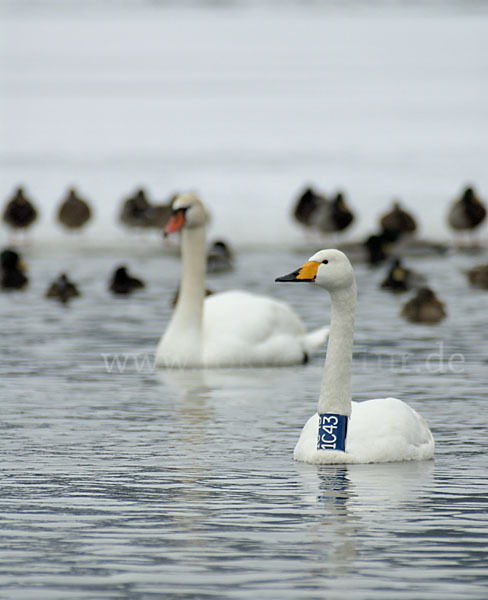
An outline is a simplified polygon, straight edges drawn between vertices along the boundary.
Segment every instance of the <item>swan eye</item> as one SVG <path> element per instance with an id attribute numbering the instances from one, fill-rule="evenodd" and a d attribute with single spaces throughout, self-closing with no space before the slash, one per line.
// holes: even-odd
<path id="1" fill-rule="evenodd" d="M 185 207 L 172 208 L 172 214 L 181 214 L 185 216 L 186 214 L 186 213 L 190 207 L 188 206 L 183 206 Z"/>
<path id="2" fill-rule="evenodd" d="M 325 258 L 322 262 L 322 264 L 328 264 L 328 260 L 326 259 Z"/>

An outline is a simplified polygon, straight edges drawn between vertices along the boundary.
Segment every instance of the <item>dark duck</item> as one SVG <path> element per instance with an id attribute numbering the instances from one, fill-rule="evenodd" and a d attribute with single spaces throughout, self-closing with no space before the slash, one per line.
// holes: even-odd
<path id="1" fill-rule="evenodd" d="M 325 197 L 318 193 L 311 187 L 307 187 L 300 195 L 297 200 L 293 212 L 293 216 L 297 222 L 307 227 L 314 227 L 318 210 L 326 203 Z"/>
<path id="2" fill-rule="evenodd" d="M 18 186 L 12 198 L 8 200 L 4 210 L 3 217 L 4 222 L 10 227 L 15 230 L 24 230 L 30 227 L 35 221 L 38 215 L 37 211 L 33 204 L 26 196 L 23 188 Z"/>
<path id="3" fill-rule="evenodd" d="M 123 203 L 120 215 L 120 221 L 125 225 L 132 227 L 147 227 L 147 212 L 151 205 L 143 188 L 138 189 L 134 195 L 126 199 Z"/>
<path id="4" fill-rule="evenodd" d="M 139 279 L 128 274 L 126 266 L 119 266 L 115 271 L 109 285 L 109 289 L 112 293 L 120 295 L 125 295 L 129 294 L 135 290 L 140 289 L 145 287 L 145 284 Z"/>
<path id="5" fill-rule="evenodd" d="M 28 279 L 24 273 L 24 267 L 21 261 L 19 254 L 13 250 L 9 249 L 4 249 L 0 255 L 1 275 L 1 287 L 4 289 L 21 289 L 27 285 Z"/>
<path id="6" fill-rule="evenodd" d="M 459 199 L 455 200 L 450 209 L 448 215 L 448 222 L 450 226 L 454 231 L 459 233 L 466 232 L 472 232 L 480 226 L 484 221 L 486 217 L 486 208 L 483 202 L 476 194 L 472 187 L 467 187 L 464 191 Z"/>
<path id="7" fill-rule="evenodd" d="M 328 200 L 318 209 L 317 223 L 318 229 L 324 233 L 335 233 L 343 231 L 351 225 L 354 220 L 354 214 L 347 205 L 343 192 L 338 192 L 332 200 Z"/>
<path id="8" fill-rule="evenodd" d="M 71 299 L 81 295 L 76 285 L 71 281 L 65 273 L 62 273 L 58 278 L 51 283 L 46 293 L 46 297 L 59 300 L 63 304 L 67 303 Z"/>
<path id="9" fill-rule="evenodd" d="M 405 267 L 399 258 L 394 258 L 387 274 L 381 284 L 381 288 L 394 292 L 399 293 L 407 291 L 425 282 L 425 277 Z"/>
<path id="10" fill-rule="evenodd" d="M 162 229 L 165 227 L 171 216 L 171 203 L 174 198 L 173 196 L 168 203 L 156 204 L 152 204 L 148 199 L 144 189 L 140 188 L 135 194 L 124 201 L 120 215 L 120 219 L 122 223 L 130 227 Z"/>
<path id="11" fill-rule="evenodd" d="M 388 230 L 383 230 L 377 233 L 371 235 L 362 243 L 366 253 L 366 260 L 371 265 L 377 265 L 387 259 L 391 254 L 391 252 L 395 245 L 399 237 L 398 231 Z"/>

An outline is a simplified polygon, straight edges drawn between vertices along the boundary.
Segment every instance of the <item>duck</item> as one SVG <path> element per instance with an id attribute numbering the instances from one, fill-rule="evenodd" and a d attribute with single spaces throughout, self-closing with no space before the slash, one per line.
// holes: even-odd
<path id="1" fill-rule="evenodd" d="M 330 295 L 332 310 L 329 338 L 317 411 L 306 422 L 294 450 L 294 460 L 315 464 L 374 463 L 405 461 L 419 461 L 431 459 L 434 453 L 434 439 L 427 424 L 420 414 L 402 400 L 392 397 L 355 402 L 351 398 L 351 379 L 352 353 L 357 292 L 353 268 L 347 256 L 341 251 L 334 249 L 324 249 L 314 254 L 297 270 L 277 278 L 277 282 L 307 282 L 325 289 Z"/>
<path id="2" fill-rule="evenodd" d="M 207 253 L 207 273 L 220 273 L 232 271 L 234 267 L 233 260 L 233 253 L 227 243 L 222 240 L 216 240 L 211 244 Z"/>
<path id="3" fill-rule="evenodd" d="M 457 231 L 472 231 L 480 226 L 486 218 L 486 208 L 483 202 L 477 195 L 472 186 L 466 187 L 461 196 L 452 204 L 448 214 L 448 222 L 451 228 Z"/>
<path id="4" fill-rule="evenodd" d="M 120 214 L 120 220 L 124 225 L 149 229 L 162 229 L 167 223 L 171 215 L 171 204 L 175 197 L 174 194 L 167 203 L 153 204 L 149 201 L 146 192 L 143 188 L 139 188 L 134 195 L 128 198 L 123 202 Z"/>
<path id="5" fill-rule="evenodd" d="M 328 229 L 320 228 L 324 231 L 332 231 L 337 232 L 342 231 L 349 227 L 354 222 L 354 214 L 347 205 L 344 193 L 342 192 L 337 192 L 336 196 L 331 201 L 331 222 Z"/>
<path id="6" fill-rule="evenodd" d="M 354 214 L 347 205 L 343 192 L 338 192 L 333 199 L 327 200 L 319 207 L 315 221 L 318 229 L 324 233 L 335 233 L 343 231 L 351 225 L 354 220 Z"/>
<path id="7" fill-rule="evenodd" d="M 173 214 L 164 231 L 165 235 L 181 232 L 182 275 L 179 298 L 169 323 L 158 344 L 156 352 L 156 365 L 160 367 L 193 368 L 280 366 L 304 363 L 327 340 L 328 328 L 324 327 L 307 333 L 301 320 L 287 304 L 274 298 L 241 290 L 230 290 L 213 294 L 205 298 L 206 252 L 206 232 L 208 213 L 201 199 L 194 193 L 180 194 L 173 204 Z"/>
<path id="8" fill-rule="evenodd" d="M 58 210 L 57 217 L 59 222 L 65 227 L 70 230 L 80 229 L 91 219 L 91 209 L 87 201 L 81 198 L 78 194 L 75 188 L 71 187 L 68 191 Z"/>
<path id="9" fill-rule="evenodd" d="M 444 304 L 440 301 L 432 290 L 428 287 L 420 287 L 415 296 L 405 303 L 401 311 L 400 315 L 409 321 L 415 323 L 428 323 L 432 324 L 437 323 L 444 319 L 447 315 Z"/>
<path id="10" fill-rule="evenodd" d="M 307 227 L 311 227 L 314 225 L 317 212 L 321 206 L 323 206 L 327 201 L 325 197 L 309 186 L 305 188 L 298 198 L 293 211 L 293 216 L 297 222 Z"/>
<path id="11" fill-rule="evenodd" d="M 4 222 L 14 229 L 26 229 L 34 223 L 38 215 L 37 211 L 32 202 L 27 198 L 23 187 L 18 186 L 12 198 L 8 201 L 4 210 L 3 217 Z"/>
<path id="12" fill-rule="evenodd" d="M 144 226 L 148 228 L 163 229 L 166 225 L 171 215 L 171 200 L 170 203 L 162 204 L 150 204 L 146 210 L 144 215 L 145 219 Z"/>
<path id="13" fill-rule="evenodd" d="M 396 293 L 404 292 L 409 290 L 421 283 L 425 283 L 425 278 L 424 276 L 409 269 L 404 266 L 400 258 L 394 258 L 387 274 L 380 287 Z"/>
<path id="14" fill-rule="evenodd" d="M 393 204 L 391 211 L 383 215 L 380 219 L 380 224 L 383 230 L 388 230 L 397 232 L 401 235 L 410 233 L 414 233 L 417 229 L 417 225 L 416 221 L 412 215 L 403 209 L 399 201 L 397 199 Z"/>
<path id="15" fill-rule="evenodd" d="M 5 248 L 0 255 L 1 275 L 1 287 L 4 289 L 22 289 L 27 285 L 28 279 L 24 272 L 25 268 L 18 253 L 10 248 Z"/>
<path id="16" fill-rule="evenodd" d="M 488 289 L 488 263 L 483 265 L 479 265 L 467 271 L 466 273 L 469 281 L 472 286 L 484 289 Z"/>
<path id="17" fill-rule="evenodd" d="M 74 297 L 78 297 L 81 295 L 75 283 L 71 282 L 65 273 L 61 273 L 58 278 L 51 283 L 46 293 L 46 298 L 50 298 L 57 299 L 64 304 Z"/>
<path id="18" fill-rule="evenodd" d="M 382 230 L 368 236 L 362 244 L 366 253 L 366 259 L 369 264 L 373 266 L 377 265 L 388 259 L 399 237 L 399 232 L 392 230 Z"/>
<path id="19" fill-rule="evenodd" d="M 146 287 L 143 281 L 130 275 L 127 271 L 127 267 L 123 265 L 116 268 L 109 286 L 109 290 L 115 294 L 121 295 L 125 295 L 129 294 L 135 290 Z"/>
<path id="20" fill-rule="evenodd" d="M 150 203 L 147 198 L 144 188 L 139 188 L 134 195 L 124 200 L 122 206 L 120 214 L 120 221 L 125 225 L 132 227 L 145 227 L 147 224 L 147 212 L 150 207 Z"/>

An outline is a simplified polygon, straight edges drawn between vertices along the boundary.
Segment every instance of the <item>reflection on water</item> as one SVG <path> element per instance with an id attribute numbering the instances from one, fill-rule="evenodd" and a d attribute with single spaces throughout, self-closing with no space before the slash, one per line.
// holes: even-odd
<path id="1" fill-rule="evenodd" d="M 432 478 L 434 467 L 434 461 L 422 462 L 386 463 L 375 465 L 345 465 L 341 467 L 327 468 L 314 468 L 310 466 L 301 467 L 301 476 L 310 502 L 322 502 L 327 509 L 341 507 L 345 509 L 343 514 L 360 516 L 365 511 L 370 518 L 376 511 L 385 512 L 395 508 L 399 508 L 406 503 L 418 501 L 422 497 L 424 488 L 432 483 Z"/>
<path id="2" fill-rule="evenodd" d="M 357 559 L 361 556 L 364 532 L 375 525 L 382 528 L 390 526 L 392 530 L 397 529 L 399 517 L 405 519 L 407 514 L 413 510 L 417 510 L 424 497 L 425 489 L 431 485 L 434 468 L 433 460 L 420 463 L 404 463 L 398 464 L 329 466 L 318 468 L 301 464 L 297 467 L 303 484 L 303 500 L 312 506 L 318 505 L 324 514 L 323 520 L 313 526 L 313 535 L 319 539 L 323 536 L 328 537 L 330 569 L 340 569 L 341 574 L 355 569 Z M 388 531 L 384 530 L 382 535 L 387 535 Z"/>

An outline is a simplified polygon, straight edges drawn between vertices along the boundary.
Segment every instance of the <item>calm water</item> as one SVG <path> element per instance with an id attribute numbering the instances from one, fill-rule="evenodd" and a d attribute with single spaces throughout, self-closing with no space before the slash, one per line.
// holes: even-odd
<path id="1" fill-rule="evenodd" d="M 487 365 L 486 316 L 488 293 L 468 290 L 461 269 L 488 258 L 486 254 L 411 259 L 411 265 L 425 274 L 446 304 L 450 317 L 438 327 L 409 325 L 398 318 L 399 307 L 405 299 L 377 290 L 383 272 L 356 264 L 359 294 L 353 387 L 356 400 L 393 394 L 409 402 L 427 418 L 437 442 L 435 460 L 427 463 L 320 467 L 293 462 L 292 451 L 304 422 L 315 409 L 324 353 L 305 366 L 275 369 L 174 372 L 152 370 L 153 351 L 167 320 L 179 267 L 176 255 L 159 251 L 156 242 L 141 238 L 133 248 L 89 249 L 81 240 L 58 247 L 33 247 L 24 253 L 32 277 L 29 289 L 22 293 L 1 294 L 1 462 L 0 597 L 5 598 L 385 598 L 485 599 L 488 582 L 488 485 L 486 481 L 486 377 Z M 235 273 L 208 279 L 215 290 L 239 285 L 288 299 L 311 328 L 329 319 L 327 295 L 309 286 L 289 287 L 273 284 L 273 278 L 299 265 L 312 249 L 240 253 Z M 111 271 L 122 260 L 147 281 L 147 289 L 129 298 L 113 299 L 105 289 Z M 42 298 L 47 282 L 61 269 L 67 269 L 82 287 L 83 296 L 66 308 Z M 111 362 L 116 353 L 121 366 Z"/>

